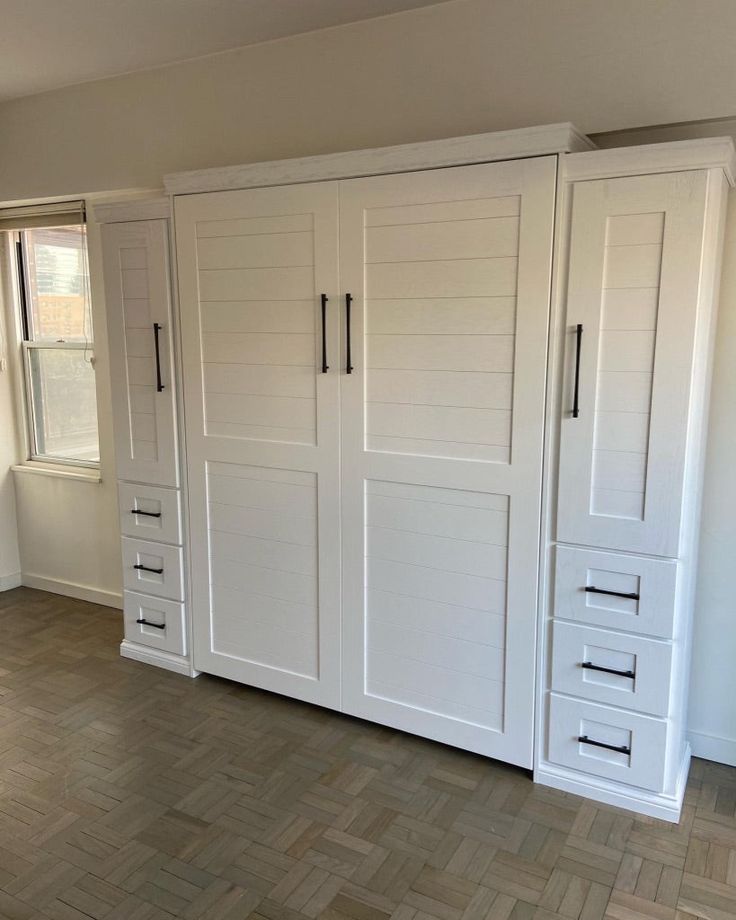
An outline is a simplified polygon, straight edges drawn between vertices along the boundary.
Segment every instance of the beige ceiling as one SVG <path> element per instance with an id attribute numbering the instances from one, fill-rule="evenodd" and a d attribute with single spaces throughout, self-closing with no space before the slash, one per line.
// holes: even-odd
<path id="1" fill-rule="evenodd" d="M 243 46 L 435 4 L 441 0 L 0 0 L 0 101 L 128 72 L 143 70 Z"/>

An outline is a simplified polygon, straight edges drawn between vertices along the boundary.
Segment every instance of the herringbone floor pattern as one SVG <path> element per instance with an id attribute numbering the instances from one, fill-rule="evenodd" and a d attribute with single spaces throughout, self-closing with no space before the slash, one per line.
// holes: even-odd
<path id="1" fill-rule="evenodd" d="M 119 658 L 120 618 L 111 610 L 26 589 L 0 594 L 0 917 L 10 920 L 170 920 L 316 920 L 683 920 L 736 918 L 736 770 L 696 760 L 681 825 L 675 827 L 534 785 L 524 773 L 468 754 L 204 675 L 195 681 Z"/>

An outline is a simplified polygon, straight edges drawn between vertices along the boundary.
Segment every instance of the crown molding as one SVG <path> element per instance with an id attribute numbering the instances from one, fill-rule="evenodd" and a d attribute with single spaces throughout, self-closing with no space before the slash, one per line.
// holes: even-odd
<path id="1" fill-rule="evenodd" d="M 591 150 L 595 145 L 569 122 L 549 125 L 393 146 L 176 173 L 164 176 L 164 186 L 167 193 L 175 195 L 343 179 L 553 154 Z"/>
<path id="2" fill-rule="evenodd" d="M 695 169 L 723 169 L 730 186 L 734 185 L 736 177 L 736 151 L 731 137 L 717 137 L 626 147 L 610 148 L 587 152 L 572 153 L 564 158 L 562 164 L 563 176 L 566 181 L 581 181 L 600 178 L 610 178 L 660 172 L 671 172 Z"/>
<path id="3" fill-rule="evenodd" d="M 143 220 L 166 219 L 171 216 L 171 203 L 169 197 L 160 196 L 152 199 L 136 199 L 117 202 L 107 202 L 93 205 L 92 209 L 95 221 L 99 223 L 112 223 Z"/>

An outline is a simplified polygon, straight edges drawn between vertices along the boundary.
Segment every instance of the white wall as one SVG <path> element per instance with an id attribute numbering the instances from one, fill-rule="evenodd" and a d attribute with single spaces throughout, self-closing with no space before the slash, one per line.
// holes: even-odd
<path id="1" fill-rule="evenodd" d="M 610 132 L 633 127 L 736 115 L 735 2 L 729 0 L 458 0 L 434 7 L 283 40 L 144 73 L 109 79 L 0 105 L 0 201 L 78 195 L 123 188 L 159 186 L 164 172 L 389 144 L 567 120 L 588 132 Z M 736 550 L 736 443 L 736 265 L 735 200 L 732 196 L 715 376 L 693 677 L 691 723 L 697 737 L 714 736 L 716 747 L 736 760 L 736 624 L 731 571 Z M 107 383 L 102 379 L 106 352 L 100 288 L 94 293 L 104 484 L 50 484 L 24 479 L 18 490 L 22 556 L 25 570 L 116 591 L 119 584 Z M 610 135 L 600 139 L 607 146 L 730 131 L 728 124 Z M 83 496 L 87 511 L 82 521 L 73 517 Z M 69 522 L 84 531 L 70 539 Z"/>
<path id="2" fill-rule="evenodd" d="M 16 508 L 12 474 L 9 467 L 18 461 L 18 442 L 15 409 L 14 389 L 10 361 L 10 338 L 3 308 L 4 285 L 0 283 L 0 591 L 20 585 L 21 569 L 17 533 Z M 7 279 L 9 272 L 4 259 L 5 252 L 0 252 L 0 273 Z"/>
<path id="3" fill-rule="evenodd" d="M 121 571 L 116 477 L 113 448 L 110 383 L 99 227 L 91 222 L 87 225 L 93 326 L 95 338 L 95 372 L 101 458 L 101 481 L 73 479 L 27 472 L 15 472 L 18 537 L 24 584 L 112 606 L 121 606 Z"/>

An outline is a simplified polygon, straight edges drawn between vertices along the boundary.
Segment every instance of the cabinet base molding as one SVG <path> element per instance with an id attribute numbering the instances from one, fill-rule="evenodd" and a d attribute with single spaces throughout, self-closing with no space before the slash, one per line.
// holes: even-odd
<path id="1" fill-rule="evenodd" d="M 534 770 L 534 782 L 609 805 L 628 810 L 673 823 L 679 823 L 690 766 L 691 752 L 689 744 L 686 749 L 678 775 L 675 794 L 671 796 L 661 794 L 649 793 L 642 789 L 627 787 L 623 790 L 616 784 L 554 766 L 548 763 L 543 763 Z"/>
<path id="2" fill-rule="evenodd" d="M 121 593 L 97 588 L 90 586 L 58 579 L 54 579 L 30 573 L 23 573 L 21 582 L 23 586 L 69 597 L 84 601 L 117 609 L 122 609 L 123 601 Z"/>
<path id="3" fill-rule="evenodd" d="M 726 765 L 736 766 L 736 738 L 725 738 L 704 733 L 689 731 L 688 736 L 694 756 Z"/>
<path id="4" fill-rule="evenodd" d="M 199 671 L 193 669 L 191 662 L 187 659 L 167 652 L 149 648 L 124 640 L 120 644 L 120 656 L 185 675 L 193 678 L 199 676 Z"/>
<path id="5" fill-rule="evenodd" d="M 5 575 L 0 575 L 0 592 L 10 590 L 21 586 L 22 582 L 22 576 L 20 572 L 16 572 Z"/>

